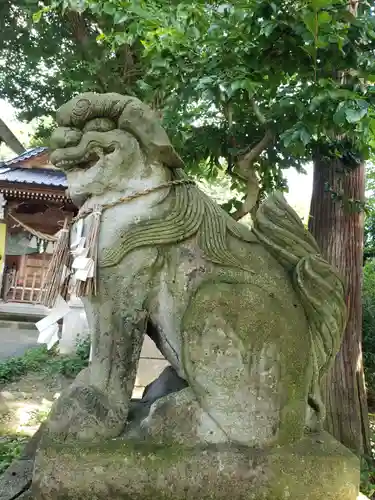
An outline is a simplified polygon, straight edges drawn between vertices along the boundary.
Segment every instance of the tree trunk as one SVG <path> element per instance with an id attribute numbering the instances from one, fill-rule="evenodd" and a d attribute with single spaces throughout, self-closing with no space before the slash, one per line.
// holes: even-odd
<path id="1" fill-rule="evenodd" d="M 353 209 L 353 205 L 345 206 L 342 201 L 334 200 L 331 192 L 327 191 L 327 186 L 337 193 L 344 193 L 344 199 L 364 200 L 364 164 L 344 174 L 342 162 L 334 161 L 328 165 L 316 158 L 314 164 L 313 192 L 310 210 L 309 229 L 317 240 L 323 256 L 338 269 L 345 280 L 347 291 L 348 320 L 341 348 L 324 383 L 323 392 L 327 410 L 326 429 L 337 439 L 357 454 L 371 456 L 368 415 L 362 356 L 362 303 L 361 298 L 363 247 L 363 212 Z"/>

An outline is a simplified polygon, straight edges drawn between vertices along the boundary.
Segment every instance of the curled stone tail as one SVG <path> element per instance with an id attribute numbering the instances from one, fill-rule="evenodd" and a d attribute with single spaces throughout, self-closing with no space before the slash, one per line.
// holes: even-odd
<path id="1" fill-rule="evenodd" d="M 280 193 L 275 193 L 266 200 L 260 207 L 257 213 L 253 231 L 259 239 L 286 269 L 293 271 L 299 260 L 307 255 L 320 253 L 319 248 L 314 238 L 303 225 L 301 220 L 296 213 L 285 200 L 284 196 Z"/>
<path id="2" fill-rule="evenodd" d="M 307 231 L 299 217 L 286 201 L 282 194 L 276 193 L 268 198 L 261 206 L 257 214 L 254 226 L 254 233 L 269 251 L 291 275 L 294 288 L 297 293 L 304 308 L 310 327 L 312 344 L 311 349 L 312 377 L 309 398 L 318 420 L 316 423 L 308 422 L 309 427 L 320 425 L 326 416 L 320 393 L 320 383 L 323 376 L 328 370 L 331 363 L 339 349 L 346 323 L 347 313 L 344 299 L 345 293 L 344 283 L 338 273 L 319 254 L 319 248 L 313 236 Z"/>

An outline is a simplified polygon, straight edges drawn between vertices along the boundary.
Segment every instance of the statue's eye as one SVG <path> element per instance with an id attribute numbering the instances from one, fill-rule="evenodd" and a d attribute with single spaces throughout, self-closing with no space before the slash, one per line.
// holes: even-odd
<path id="1" fill-rule="evenodd" d="M 115 146 L 116 145 L 112 144 L 107 147 L 103 149 L 104 153 L 107 154 L 113 153 L 115 150 Z"/>
<path id="2" fill-rule="evenodd" d="M 85 123 L 84 127 L 83 128 L 83 132 L 85 133 L 89 131 L 106 132 L 113 130 L 117 127 L 114 121 L 110 119 L 106 118 L 95 118 Z"/>
<path id="3" fill-rule="evenodd" d="M 73 147 L 77 145 L 80 141 L 82 137 L 82 132 L 76 129 L 65 127 L 58 127 L 53 133 L 51 137 L 50 144 L 52 149 L 57 149 L 67 147 Z"/>

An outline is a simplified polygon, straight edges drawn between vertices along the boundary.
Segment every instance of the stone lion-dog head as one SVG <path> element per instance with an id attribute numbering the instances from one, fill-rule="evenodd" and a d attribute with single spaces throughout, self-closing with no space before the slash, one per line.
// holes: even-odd
<path id="1" fill-rule="evenodd" d="M 118 179 L 124 176 L 131 165 L 158 162 L 172 169 L 183 167 L 183 162 L 172 146 L 166 133 L 150 108 L 135 97 L 121 95 L 114 93 L 101 94 L 91 93 L 83 93 L 62 106 L 57 113 L 58 128 L 54 132 L 51 138 L 51 162 L 66 173 L 69 187 L 69 196 L 80 206 L 90 195 L 99 195 L 115 186 Z"/>

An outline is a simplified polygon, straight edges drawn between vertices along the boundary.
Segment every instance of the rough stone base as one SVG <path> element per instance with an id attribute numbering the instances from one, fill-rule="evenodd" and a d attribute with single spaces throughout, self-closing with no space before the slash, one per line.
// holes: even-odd
<path id="1" fill-rule="evenodd" d="M 357 500 L 359 477 L 359 460 L 345 448 L 327 434 L 306 437 L 293 446 L 276 448 L 266 451 L 257 451 L 247 448 L 223 447 L 190 448 L 174 446 L 169 447 L 115 440 L 98 445 L 58 444 L 49 443 L 48 447 L 38 452 L 32 489 L 34 500 L 108 500 L 160 500 L 194 499 L 271 500 L 289 499 L 294 500 Z"/>

